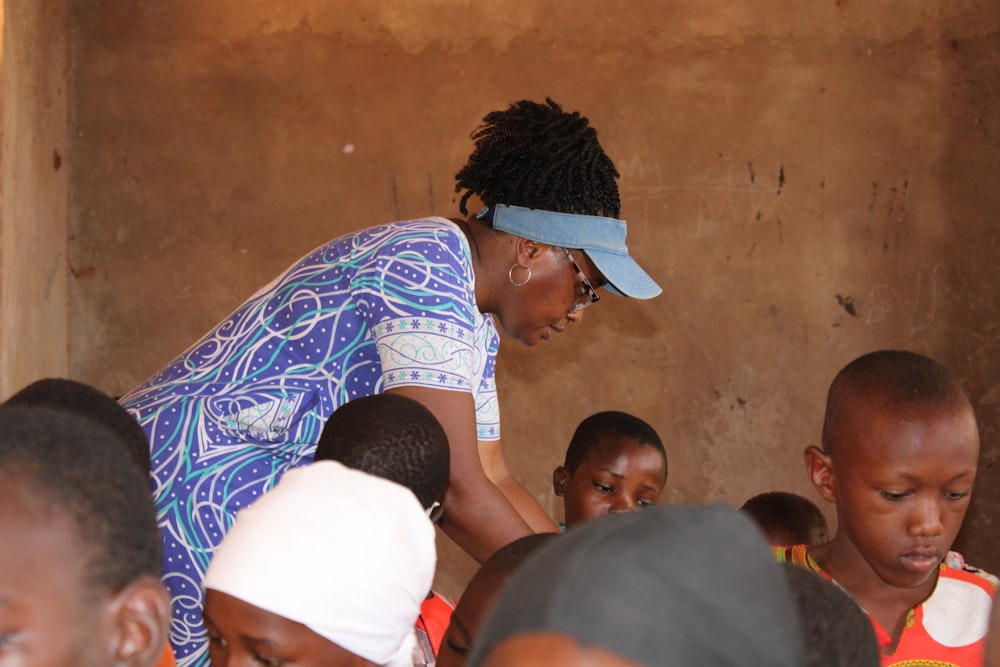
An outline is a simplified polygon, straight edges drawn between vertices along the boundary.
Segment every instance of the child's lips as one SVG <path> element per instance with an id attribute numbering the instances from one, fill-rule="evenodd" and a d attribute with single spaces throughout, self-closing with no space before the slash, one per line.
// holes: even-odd
<path id="1" fill-rule="evenodd" d="M 930 547 L 917 547 L 902 555 L 901 562 L 906 568 L 916 572 L 925 573 L 932 571 L 940 565 L 942 559 L 940 553 L 936 548 Z"/>

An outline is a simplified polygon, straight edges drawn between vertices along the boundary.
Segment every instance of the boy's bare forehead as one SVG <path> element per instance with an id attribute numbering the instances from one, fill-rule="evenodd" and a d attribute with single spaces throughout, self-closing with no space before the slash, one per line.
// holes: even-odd
<path id="1" fill-rule="evenodd" d="M 910 402 L 893 400 L 890 396 L 871 394 L 866 401 L 856 403 L 849 409 L 844 409 L 833 415 L 828 413 L 823 436 L 824 449 L 830 454 L 875 446 L 879 444 L 880 438 L 912 428 L 914 424 L 948 421 L 971 424 L 975 441 L 978 446 L 978 433 L 974 411 L 964 397 L 946 403 Z"/>

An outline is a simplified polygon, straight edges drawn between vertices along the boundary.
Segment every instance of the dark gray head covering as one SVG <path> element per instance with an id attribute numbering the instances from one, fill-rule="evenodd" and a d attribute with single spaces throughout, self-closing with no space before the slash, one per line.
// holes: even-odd
<path id="1" fill-rule="evenodd" d="M 802 661 L 802 635 L 785 575 L 751 520 L 730 506 L 679 506 L 673 505 L 598 519 L 576 528 L 548 544 L 524 564 L 506 588 L 485 623 L 470 657 L 470 667 L 480 667 L 491 650 L 507 637 L 530 632 L 556 632 L 569 635 L 582 644 L 600 648 L 649 667 L 798 666 Z"/>

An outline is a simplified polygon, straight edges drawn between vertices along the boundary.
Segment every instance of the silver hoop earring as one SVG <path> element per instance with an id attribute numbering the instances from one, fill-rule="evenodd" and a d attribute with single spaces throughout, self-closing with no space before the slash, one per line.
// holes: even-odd
<path id="1" fill-rule="evenodd" d="M 532 274 L 530 266 L 521 266 L 520 264 L 515 263 L 510 268 L 508 272 L 508 277 L 511 284 L 515 287 L 521 287 L 525 285 L 530 281 Z M 513 277 L 513 272 L 516 268 L 521 268 L 527 270 L 527 278 L 522 282 L 516 281 Z"/>

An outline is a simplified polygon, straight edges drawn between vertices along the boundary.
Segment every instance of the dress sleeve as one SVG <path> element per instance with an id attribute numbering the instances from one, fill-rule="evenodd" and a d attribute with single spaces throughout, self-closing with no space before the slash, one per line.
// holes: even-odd
<path id="1" fill-rule="evenodd" d="M 405 233 L 396 234 L 380 246 L 359 268 L 352 282 L 359 310 L 367 320 L 375 341 L 381 366 L 383 387 L 415 386 L 472 393 L 476 402 L 479 436 L 500 437 L 493 371 L 498 339 L 492 319 L 480 313 L 474 299 L 474 276 L 466 242 L 457 227 L 443 221 L 426 220 L 408 223 Z"/>

